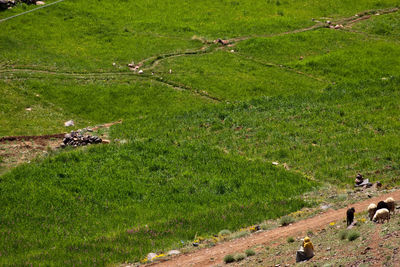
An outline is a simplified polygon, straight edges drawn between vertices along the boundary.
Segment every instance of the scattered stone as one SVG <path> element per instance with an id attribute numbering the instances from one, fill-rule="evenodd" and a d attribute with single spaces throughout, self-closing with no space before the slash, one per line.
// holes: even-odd
<path id="1" fill-rule="evenodd" d="M 76 131 L 71 131 L 71 133 L 64 136 L 63 142 L 64 143 L 60 144 L 60 147 L 64 148 L 67 146 L 74 146 L 72 147 L 84 146 L 94 144 L 98 144 L 103 142 L 106 143 L 110 143 L 110 141 L 108 140 L 104 140 L 104 141 L 100 138 L 96 136 L 86 135 L 82 135 L 82 132 Z"/>
<path id="2" fill-rule="evenodd" d="M 28 111 L 32 111 L 32 108 L 29 107 L 24 110 Z"/>
<path id="3" fill-rule="evenodd" d="M 103 142 L 101 143 L 108 144 L 110 143 L 110 140 L 108 140 L 105 139 L 101 141 Z"/>
<path id="4" fill-rule="evenodd" d="M 169 73 L 172 74 L 172 69 L 169 69 Z"/>
<path id="5" fill-rule="evenodd" d="M 45 5 L 45 2 L 41 1 L 36 1 L 36 3 L 34 4 L 39 5 Z"/>
<path id="6" fill-rule="evenodd" d="M 66 121 L 64 124 L 65 127 L 74 126 L 74 121 L 72 120 L 68 120 L 70 121 Z"/>
<path id="7" fill-rule="evenodd" d="M 168 256 L 177 255 L 181 253 L 179 250 L 170 250 L 167 254 Z"/>
<path id="8" fill-rule="evenodd" d="M 300 56 L 299 60 L 303 60 L 305 58 L 302 56 Z"/>
<path id="9" fill-rule="evenodd" d="M 138 72 L 139 74 L 143 74 L 143 70 L 139 70 Z"/>
<path id="10" fill-rule="evenodd" d="M 114 62 L 111 64 L 114 66 L 116 66 L 116 63 Z"/>
<path id="11" fill-rule="evenodd" d="M 272 162 L 273 165 L 279 165 L 279 163 L 277 162 Z"/>
<path id="12" fill-rule="evenodd" d="M 236 52 L 234 50 L 230 50 L 231 54 L 232 53 Z"/>
<path id="13" fill-rule="evenodd" d="M 339 29 L 343 28 L 343 25 L 342 24 L 338 24 L 334 26 L 334 29 Z"/>
<path id="14" fill-rule="evenodd" d="M 331 21 L 330 22 L 329 20 L 325 22 L 329 25 L 331 24 Z"/>
<path id="15" fill-rule="evenodd" d="M 129 62 L 128 67 L 132 68 L 136 67 L 135 66 L 134 62 L 131 63 L 130 64 Z"/>
<path id="16" fill-rule="evenodd" d="M 330 205 L 322 205 L 321 208 L 322 210 L 326 210 L 330 208 Z"/>
<path id="17" fill-rule="evenodd" d="M 332 248 L 328 247 L 327 246 L 326 251 L 330 251 L 331 249 Z"/>

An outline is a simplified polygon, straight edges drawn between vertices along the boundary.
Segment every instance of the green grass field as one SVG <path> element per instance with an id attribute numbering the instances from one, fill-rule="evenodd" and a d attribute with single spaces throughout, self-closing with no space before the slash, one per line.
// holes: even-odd
<path id="1" fill-rule="evenodd" d="M 400 105 L 400 67 L 399 12 L 385 14 L 385 10 L 399 6 L 400 1 L 280 1 L 159 1 L 153 0 L 131 1 L 66 1 L 0 23 L 0 136 L 52 134 L 70 130 L 62 125 L 65 120 L 74 119 L 77 128 L 123 119 L 123 123 L 110 128 L 110 138 L 127 141 L 75 150 L 54 151 L 47 156 L 9 170 L 0 177 L 0 265 L 99 265 L 140 261 L 147 253 L 181 247 L 200 235 L 209 237 L 223 229 L 233 230 L 281 216 L 313 204 L 302 200 L 301 195 L 325 183 L 345 187 L 351 185 L 358 171 L 373 181 L 379 180 L 388 186 L 398 185 L 400 172 Z M 336 30 L 323 27 L 325 20 L 338 21 L 371 10 L 372 17 Z M 34 7 L 21 5 L 0 13 L 0 20 Z M 126 64 L 144 62 L 142 75 L 130 71 Z M 230 47 L 212 44 L 215 38 L 230 39 Z"/>

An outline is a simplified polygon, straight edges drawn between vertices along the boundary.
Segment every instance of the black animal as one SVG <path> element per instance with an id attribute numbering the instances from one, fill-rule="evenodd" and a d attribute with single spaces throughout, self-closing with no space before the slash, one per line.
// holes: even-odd
<path id="1" fill-rule="evenodd" d="M 380 201 L 377 205 L 377 210 L 385 208 L 386 209 L 390 210 L 388 204 L 386 202 L 382 201 Z"/>
<path id="2" fill-rule="evenodd" d="M 347 217 L 347 226 L 351 225 L 353 222 L 354 218 L 355 208 L 353 207 L 349 209 L 348 209 L 346 213 Z"/>

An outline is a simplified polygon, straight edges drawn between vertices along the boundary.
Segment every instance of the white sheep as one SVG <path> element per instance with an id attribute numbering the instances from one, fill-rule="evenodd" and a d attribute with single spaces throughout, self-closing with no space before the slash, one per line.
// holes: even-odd
<path id="1" fill-rule="evenodd" d="M 378 222 L 384 223 L 384 222 L 386 219 L 389 223 L 390 215 L 389 210 L 387 209 L 381 209 L 377 210 L 373 218 L 373 221 L 375 222 L 379 221 Z"/>
<path id="2" fill-rule="evenodd" d="M 370 220 L 372 220 L 374 216 L 377 209 L 377 206 L 373 203 L 371 203 L 368 207 L 368 212 Z"/>
<path id="3" fill-rule="evenodd" d="M 395 202 L 393 198 L 391 197 L 390 197 L 386 199 L 385 202 L 386 203 L 387 203 L 389 211 L 393 213 L 394 215 L 395 209 Z"/>

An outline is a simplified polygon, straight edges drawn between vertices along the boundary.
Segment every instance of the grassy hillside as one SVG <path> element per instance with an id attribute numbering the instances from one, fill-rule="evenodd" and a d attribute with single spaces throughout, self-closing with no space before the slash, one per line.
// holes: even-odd
<path id="1" fill-rule="evenodd" d="M 62 122 L 73 118 L 78 128 L 122 119 L 124 123 L 111 127 L 111 138 L 125 141 L 77 150 L 55 151 L 49 156 L 15 168 L 0 177 L 0 233 L 5 241 L 0 244 L 0 264 L 89 265 L 139 260 L 149 252 L 177 247 L 199 235 L 212 235 L 225 228 L 234 229 L 286 214 L 312 204 L 302 200 L 300 195 L 325 183 L 343 186 L 351 184 L 356 173 L 361 172 L 373 181 L 378 180 L 389 186 L 397 184 L 400 171 L 399 115 L 400 55 L 398 27 L 400 20 L 399 13 L 374 15 L 338 30 L 324 28 L 325 20 L 338 21 L 370 9 L 372 14 L 400 5 L 399 1 L 219 1 L 91 1 L 66 1 L 1 23 L 0 40 L 0 136 L 49 134 L 67 131 Z M 0 13 L 0 18 L 9 17 L 31 7 L 21 6 Z M 143 62 L 143 74 L 132 72 L 126 65 L 132 62 Z M 230 46 L 211 44 L 215 38 L 229 39 Z M 297 31 L 315 25 L 313 29 Z"/>

